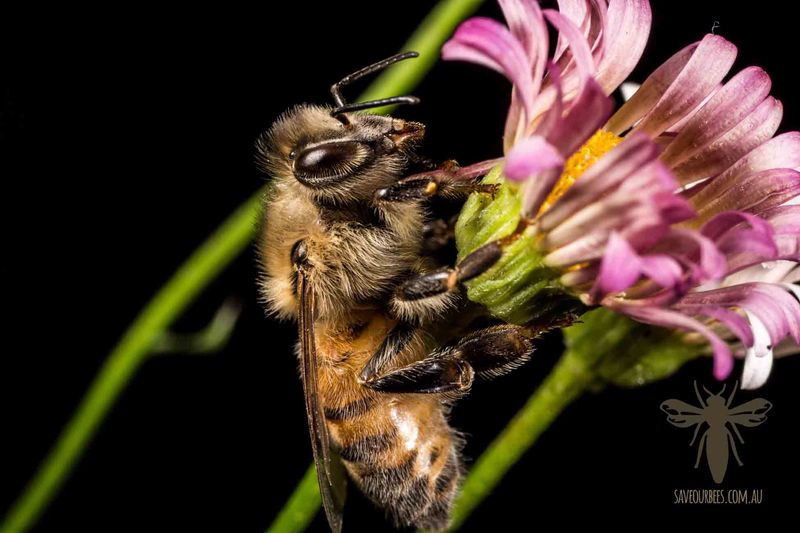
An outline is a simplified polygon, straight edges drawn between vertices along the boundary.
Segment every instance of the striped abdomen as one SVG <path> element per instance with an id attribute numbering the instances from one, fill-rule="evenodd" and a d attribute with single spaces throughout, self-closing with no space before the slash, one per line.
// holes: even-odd
<path id="1" fill-rule="evenodd" d="M 327 405 L 325 411 L 333 446 L 341 456 L 350 475 L 366 496 L 385 510 L 397 525 L 429 529 L 444 529 L 447 525 L 451 507 L 461 474 L 461 467 L 458 441 L 445 418 L 439 398 L 419 395 L 399 395 L 375 393 L 361 387 L 357 398 L 337 405 Z"/>

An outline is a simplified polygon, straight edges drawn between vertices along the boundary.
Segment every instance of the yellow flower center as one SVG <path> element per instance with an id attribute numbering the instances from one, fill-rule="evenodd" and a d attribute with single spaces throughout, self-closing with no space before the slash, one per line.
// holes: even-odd
<path id="1" fill-rule="evenodd" d="M 542 214 L 554 204 L 577 180 L 584 172 L 604 155 L 620 143 L 622 138 L 601 128 L 577 151 L 570 156 L 559 179 L 542 205 L 538 214 Z"/>

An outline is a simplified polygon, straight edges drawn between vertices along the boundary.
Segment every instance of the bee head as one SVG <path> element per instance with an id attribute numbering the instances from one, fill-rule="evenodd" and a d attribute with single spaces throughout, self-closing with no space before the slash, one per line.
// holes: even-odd
<path id="1" fill-rule="evenodd" d="M 356 113 L 361 110 L 389 105 L 418 103 L 418 99 L 410 95 L 348 104 L 340 92 L 342 88 L 353 81 L 383 69 L 399 61 L 419 56 L 416 52 L 408 52 L 390 57 L 347 76 L 331 87 L 335 108 L 304 105 L 293 108 L 278 119 L 272 127 L 257 143 L 259 160 L 267 172 L 279 178 L 294 178 L 313 196 L 339 200 L 370 198 L 374 190 L 392 184 L 406 167 L 409 154 L 424 135 L 424 128 L 422 124 L 384 116 Z"/>
<path id="2" fill-rule="evenodd" d="M 276 121 L 272 127 L 258 142 L 259 159 L 267 173 L 279 178 L 292 178 L 304 186 L 312 195 L 344 198 L 371 198 L 372 193 L 379 188 L 391 185 L 406 168 L 409 154 L 424 136 L 424 125 L 391 117 L 357 113 L 346 113 L 344 121 L 327 107 L 304 105 L 291 109 Z"/>

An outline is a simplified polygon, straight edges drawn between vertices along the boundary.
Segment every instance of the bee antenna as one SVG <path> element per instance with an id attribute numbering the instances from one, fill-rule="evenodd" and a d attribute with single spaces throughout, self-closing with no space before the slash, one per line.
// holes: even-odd
<path id="1" fill-rule="evenodd" d="M 336 106 L 331 113 L 334 117 L 347 112 L 390 105 L 403 104 L 415 104 L 419 103 L 419 99 L 413 96 L 399 96 L 388 98 L 357 103 L 347 103 L 341 93 L 341 88 L 359 79 L 368 75 L 384 69 L 393 64 L 406 59 L 415 58 L 419 56 L 418 52 L 410 51 L 411 52 L 400 53 L 370 65 L 346 76 L 338 82 L 331 86 L 331 92 Z"/>

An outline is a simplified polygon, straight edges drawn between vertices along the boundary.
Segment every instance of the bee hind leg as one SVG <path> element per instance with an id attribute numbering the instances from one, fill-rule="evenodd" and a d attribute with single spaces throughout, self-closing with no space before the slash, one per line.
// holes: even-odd
<path id="1" fill-rule="evenodd" d="M 423 359 L 364 380 L 363 384 L 372 389 L 384 392 L 403 393 L 448 393 L 465 394 L 470 388 L 476 374 L 481 377 L 494 377 L 505 373 L 523 364 L 533 352 L 533 339 L 538 332 L 529 327 L 506 324 L 479 330 L 461 339 L 456 344 L 439 348 Z"/>

